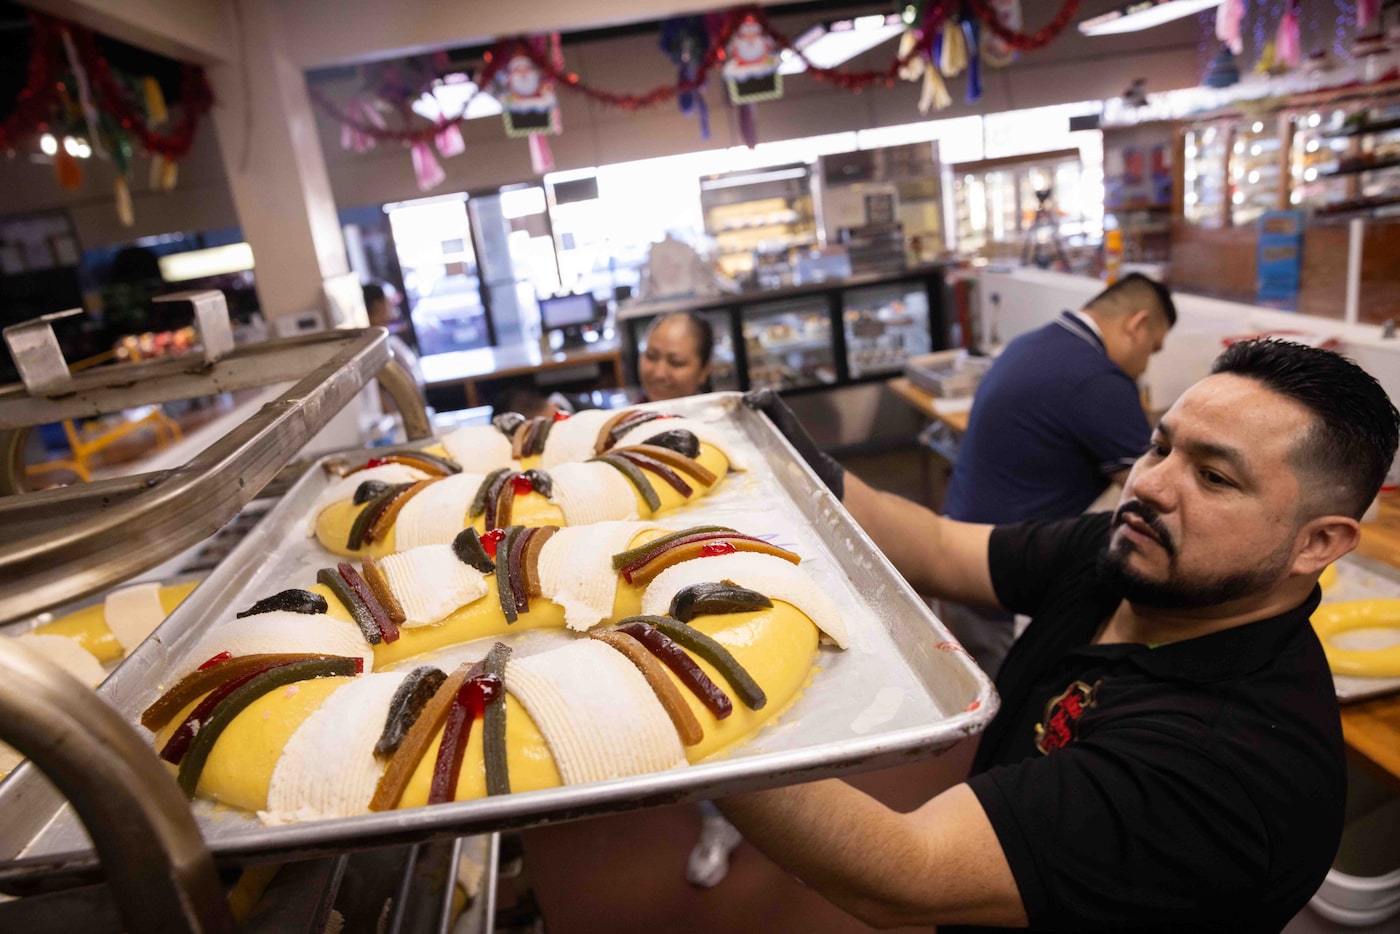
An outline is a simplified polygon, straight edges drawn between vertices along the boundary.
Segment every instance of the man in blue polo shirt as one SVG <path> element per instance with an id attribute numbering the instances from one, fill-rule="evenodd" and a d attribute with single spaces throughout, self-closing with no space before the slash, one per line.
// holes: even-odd
<path id="1" fill-rule="evenodd" d="M 979 386 L 943 508 L 946 517 L 965 522 L 996 524 L 1020 521 L 1065 519 L 1082 513 L 1113 483 L 1120 483 L 1149 442 L 1150 430 L 1136 383 L 1177 317 L 1168 288 L 1140 274 L 1129 274 L 1093 298 L 1081 311 L 1066 311 L 1049 324 L 1014 339 L 1001 353 Z M 994 675 L 1013 639 L 1013 617 L 944 603 L 941 618 L 985 669 Z"/>

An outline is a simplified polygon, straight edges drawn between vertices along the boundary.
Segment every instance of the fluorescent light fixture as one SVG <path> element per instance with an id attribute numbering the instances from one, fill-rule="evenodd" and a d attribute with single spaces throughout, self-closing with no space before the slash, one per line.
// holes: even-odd
<path id="1" fill-rule="evenodd" d="M 508 220 L 545 213 L 547 206 L 543 188 L 535 186 L 525 188 L 507 189 L 500 191 L 500 205 L 503 217 Z"/>
<path id="2" fill-rule="evenodd" d="M 1082 21 L 1077 26 L 1083 35 L 1096 36 L 1117 34 L 1143 30 L 1218 7 L 1222 0 L 1138 0 L 1111 12 Z"/>
<path id="3" fill-rule="evenodd" d="M 897 14 L 874 14 L 812 26 L 792 42 L 812 64 L 820 68 L 833 68 L 901 34 L 907 28 L 903 18 Z M 792 54 L 784 54 L 778 71 L 785 76 L 804 72 L 807 66 L 802 57 Z"/>
<path id="4" fill-rule="evenodd" d="M 163 279 L 169 283 L 179 282 L 219 275 L 250 271 L 254 268 L 253 251 L 248 243 L 244 242 L 206 249 L 172 254 L 158 258 L 158 262 Z"/>
<path id="5" fill-rule="evenodd" d="M 753 184 L 805 177 L 808 173 L 807 168 L 793 168 L 769 172 L 758 172 L 736 176 L 701 180 L 700 185 L 701 190 L 714 190 Z"/>
<path id="6" fill-rule="evenodd" d="M 435 121 L 444 117 L 453 118 L 463 114 L 464 106 L 466 119 L 477 119 L 502 114 L 503 108 L 499 101 L 489 93 L 478 93 L 478 86 L 463 75 L 449 75 L 412 103 L 412 110 L 424 118 Z"/>

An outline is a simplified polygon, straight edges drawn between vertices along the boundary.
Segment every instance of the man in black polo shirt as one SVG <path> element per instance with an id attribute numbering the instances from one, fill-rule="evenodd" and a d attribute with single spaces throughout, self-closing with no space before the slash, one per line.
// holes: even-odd
<path id="1" fill-rule="evenodd" d="M 1325 875 L 1340 837 L 1345 780 L 1342 738 L 1328 665 L 1307 619 L 1319 600 L 1318 575 L 1357 544 L 1360 519 L 1396 452 L 1400 416 L 1373 378 L 1337 354 L 1282 342 L 1237 343 L 1161 419 L 1148 450 L 1132 469 L 1117 512 L 1047 523 L 979 527 L 942 518 L 840 474 L 780 406 L 769 410 L 899 569 L 922 591 L 1029 614 L 1034 619 L 997 678 L 1003 704 L 980 744 L 971 778 L 909 814 L 896 814 L 842 782 L 830 781 L 729 798 L 721 806 L 747 838 L 843 908 L 875 924 L 968 924 L 1056 930 L 1279 931 L 1308 900 Z"/>

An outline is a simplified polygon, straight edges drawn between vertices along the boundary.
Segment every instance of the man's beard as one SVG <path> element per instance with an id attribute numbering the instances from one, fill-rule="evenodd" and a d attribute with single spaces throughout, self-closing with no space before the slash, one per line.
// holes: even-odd
<path id="1" fill-rule="evenodd" d="M 1117 529 L 1126 513 L 1134 513 L 1141 517 L 1157 534 L 1168 557 L 1167 577 L 1162 581 L 1148 578 L 1129 567 L 1129 560 L 1137 547 L 1130 541 L 1120 538 L 1115 545 L 1112 538 L 1098 557 L 1097 574 L 1100 581 L 1132 604 L 1163 609 L 1192 609 L 1219 605 L 1267 589 L 1282 576 L 1289 563 L 1292 545 L 1287 541 L 1253 567 L 1228 573 L 1191 577 L 1180 574 L 1177 565 L 1177 548 L 1155 510 L 1140 501 L 1132 501 L 1122 504 L 1115 513 L 1111 528 Z"/>

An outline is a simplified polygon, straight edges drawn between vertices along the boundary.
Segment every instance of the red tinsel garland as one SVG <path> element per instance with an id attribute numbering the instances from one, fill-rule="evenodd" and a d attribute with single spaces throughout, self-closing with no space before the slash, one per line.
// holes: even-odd
<path id="1" fill-rule="evenodd" d="M 62 45 L 61 31 L 67 28 L 74 41 L 80 62 L 91 78 L 99 107 L 136 138 L 145 150 L 173 161 L 181 159 L 190 149 L 199 122 L 213 105 L 213 95 L 202 68 L 185 65 L 178 121 L 169 136 L 156 133 L 147 125 L 143 114 L 134 106 L 97 46 L 94 35 L 89 30 L 31 11 L 34 30 L 27 69 L 27 84 L 20 91 L 14 108 L 0 126 L 0 148 L 12 148 L 49 129 L 48 120 L 55 108 L 61 105 L 66 88 L 58 76 L 65 73 L 68 67 Z"/>
<path id="2" fill-rule="evenodd" d="M 692 77 L 639 94 L 612 92 L 583 83 L 578 74 L 558 68 L 549 56 L 539 53 L 523 36 L 503 41 L 484 57 L 485 65 L 474 81 L 481 88 L 486 88 L 503 63 L 518 53 L 527 56 L 545 76 L 562 86 L 598 102 L 630 112 L 662 104 L 704 85 L 710 71 L 724 60 L 728 43 L 734 31 L 747 16 L 755 19 L 780 49 L 790 50 L 804 62 L 811 77 L 858 93 L 877 84 L 893 87 L 901 70 L 915 59 L 928 54 L 934 41 L 934 28 L 920 35 L 919 43 L 904 56 L 896 56 L 885 68 L 856 71 L 837 67 L 824 68 L 814 65 L 787 37 L 774 28 L 761 9 L 753 6 L 729 10 Z M 1030 34 L 1013 31 L 1004 26 L 985 0 L 966 0 L 966 9 L 1008 45 L 1021 51 L 1040 50 L 1065 30 L 1078 11 L 1081 0 L 1064 0 L 1058 13 L 1044 28 Z M 430 142 L 444 127 L 465 122 L 465 116 L 439 120 L 418 129 L 392 129 L 377 127 L 352 117 L 313 86 L 311 99 L 332 118 L 373 139 L 410 144 Z M 949 11 L 936 2 L 925 22 L 941 26 Z"/>
<path id="3" fill-rule="evenodd" d="M 991 31 L 1009 46 L 1019 51 L 1034 51 L 1045 47 L 1065 29 L 1078 11 L 1081 0 L 1064 0 L 1061 9 L 1047 25 L 1034 33 L 1024 33 L 1011 30 L 1002 24 L 995 10 L 989 7 L 986 0 L 967 0 L 969 6 L 978 19 Z"/>

